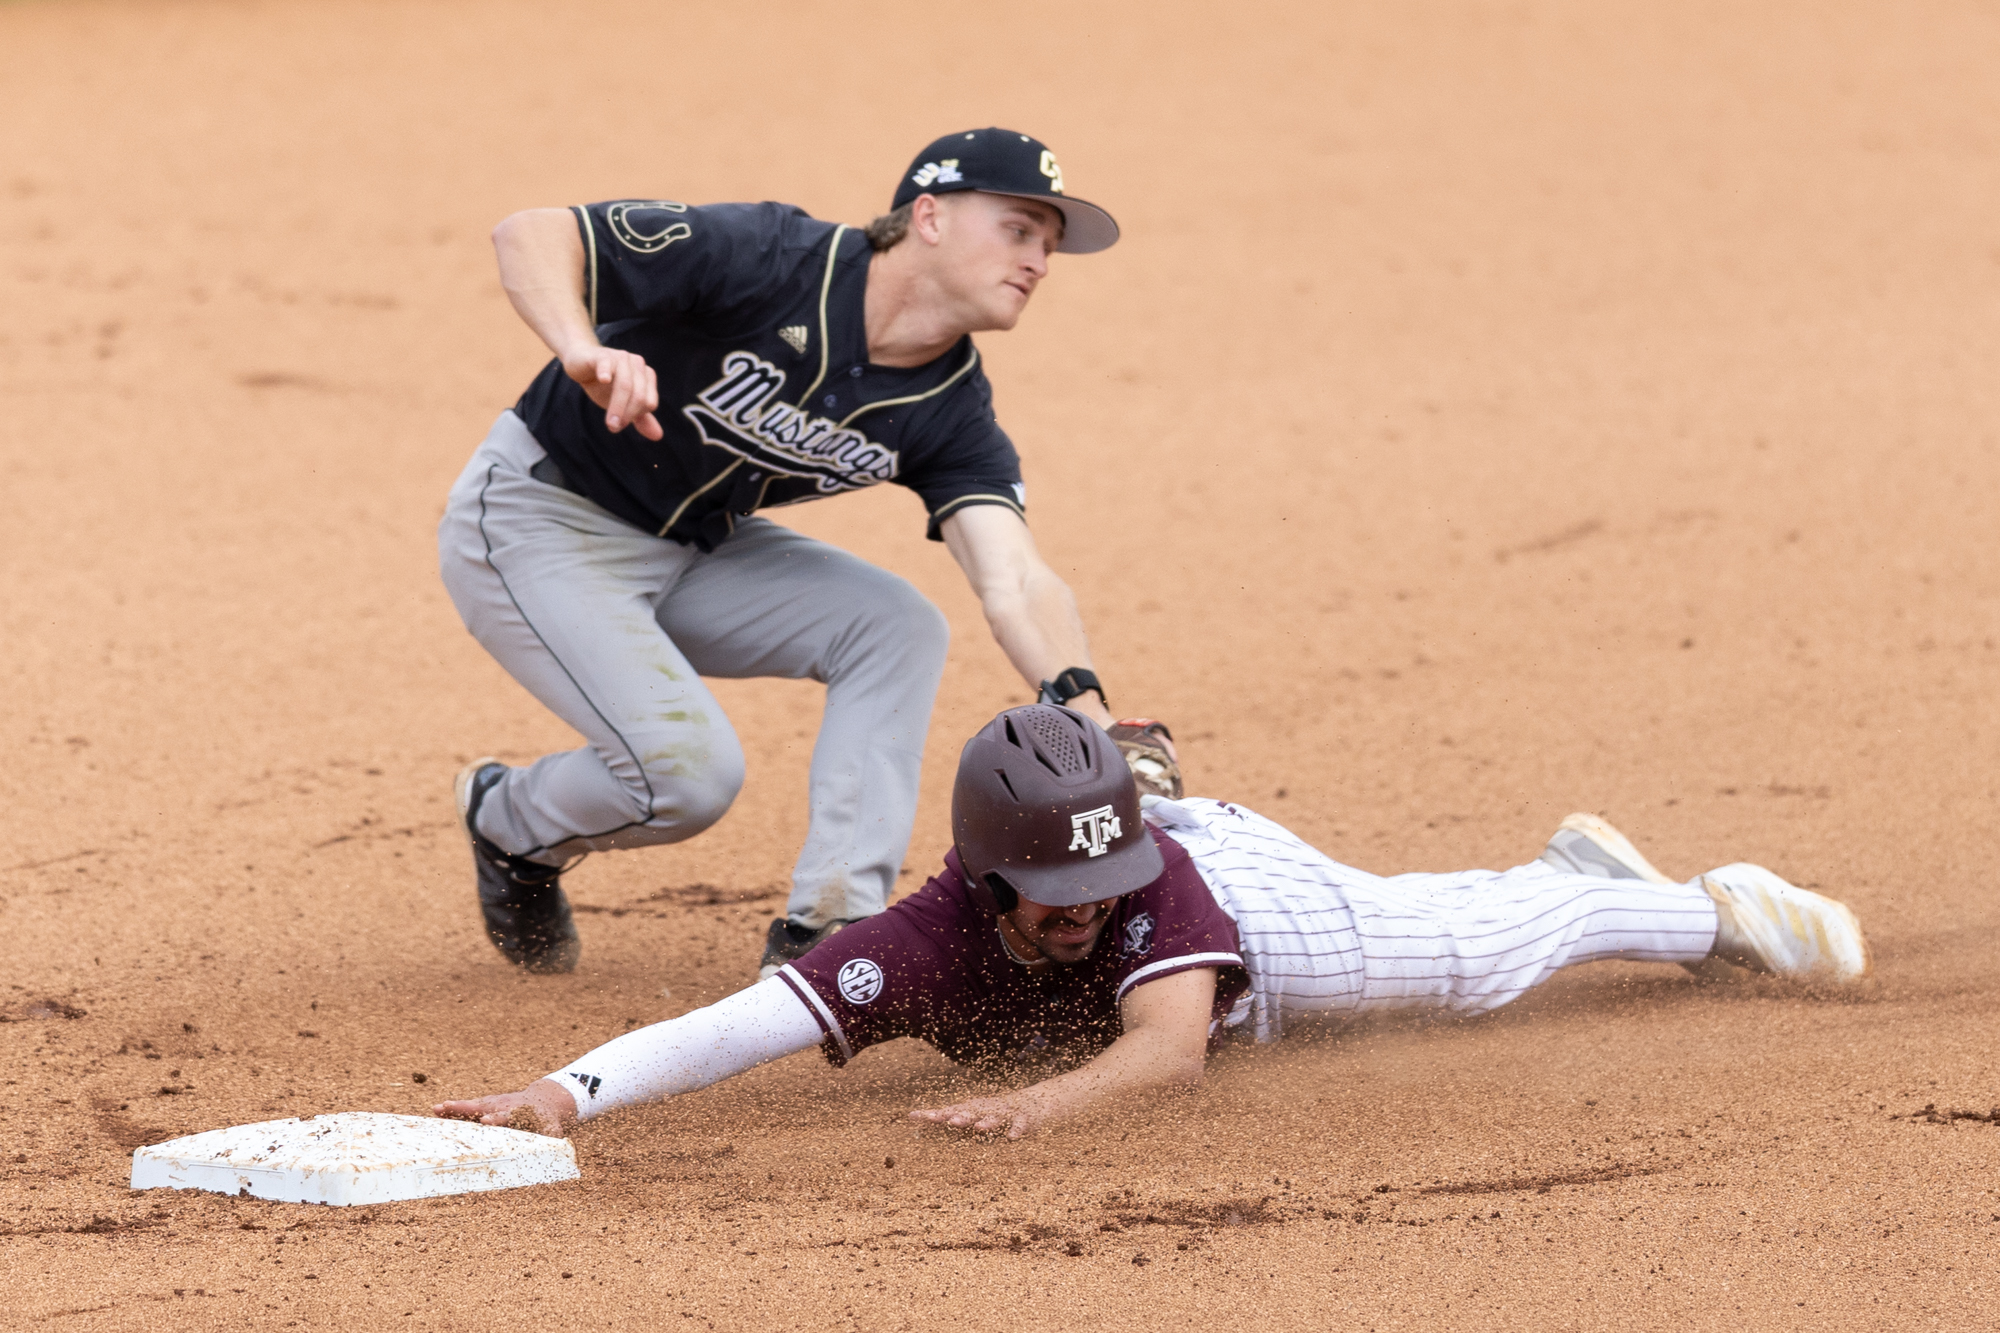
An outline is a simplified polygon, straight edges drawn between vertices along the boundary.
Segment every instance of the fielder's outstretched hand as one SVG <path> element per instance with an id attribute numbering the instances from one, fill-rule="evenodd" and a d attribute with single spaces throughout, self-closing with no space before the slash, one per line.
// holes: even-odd
<path id="1" fill-rule="evenodd" d="M 654 414 L 659 402 L 656 373 L 639 354 L 600 346 L 563 356 L 563 369 L 606 414 L 606 428 L 615 434 L 631 424 L 648 440 L 661 440 L 664 431 Z"/>
<path id="2" fill-rule="evenodd" d="M 909 1118 L 984 1135 L 1003 1135 L 1009 1139 L 1018 1139 L 1038 1128 L 1044 1118 L 1030 1100 L 1018 1093 L 1012 1096 L 974 1098 L 944 1108 L 912 1110 Z"/>
<path id="3" fill-rule="evenodd" d="M 471 1120 L 490 1125 L 505 1126 L 555 1137 L 564 1137 L 576 1120 L 578 1106 L 569 1092 L 552 1080 L 541 1078 L 522 1091 L 491 1095 L 475 1099 L 443 1102 L 433 1105 L 433 1113 L 439 1117 Z"/>

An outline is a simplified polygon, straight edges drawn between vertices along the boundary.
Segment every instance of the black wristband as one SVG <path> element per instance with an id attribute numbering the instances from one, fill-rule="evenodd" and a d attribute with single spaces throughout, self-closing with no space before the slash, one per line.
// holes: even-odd
<path id="1" fill-rule="evenodd" d="M 1041 681 L 1038 702 L 1063 705 L 1084 692 L 1095 692 L 1108 711 L 1108 700 L 1096 675 L 1087 668 L 1071 667 L 1064 670 L 1051 681 Z"/>

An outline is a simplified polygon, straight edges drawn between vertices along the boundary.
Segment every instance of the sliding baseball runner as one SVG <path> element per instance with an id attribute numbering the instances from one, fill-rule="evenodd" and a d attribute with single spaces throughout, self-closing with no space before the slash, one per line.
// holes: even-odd
<path id="1" fill-rule="evenodd" d="M 519 683 L 582 736 L 583 746 L 520 766 L 475 759 L 455 783 L 488 936 L 508 959 L 532 971 L 570 971 L 580 947 L 560 875 L 586 853 L 677 842 L 709 828 L 731 807 L 746 774 L 738 737 L 702 678 L 789 677 L 823 682 L 827 700 L 809 774 L 810 815 L 785 917 L 771 923 L 761 967 L 768 974 L 847 922 L 880 912 L 900 870 L 914 820 L 920 761 L 947 645 L 945 618 L 904 579 L 759 516 L 759 511 L 895 482 L 922 500 L 928 536 L 946 545 L 976 592 L 999 646 L 1040 695 L 1111 724 L 1072 592 L 1042 559 L 1027 526 L 1020 459 L 997 419 L 973 333 L 1013 328 L 1057 252 L 1101 252 L 1119 237 L 1109 213 L 1069 194 L 1052 151 L 1026 134 L 989 128 L 949 135 L 925 148 L 900 179 L 888 213 L 863 228 L 825 223 L 780 203 L 696 206 L 651 198 L 516 213 L 494 232 L 502 280 L 515 309 L 555 355 L 512 410 L 502 414 L 453 487 L 439 534 L 443 579 L 468 630 Z"/>
<path id="2" fill-rule="evenodd" d="M 781 1056 L 818 1045 L 836 1065 L 877 1041 L 917 1036 L 957 1062 L 1030 1054 L 1072 1057 L 1074 1069 L 1018 1089 L 911 1114 L 953 1129 L 1018 1137 L 1106 1102 L 1199 1082 L 1210 1041 L 1232 1029 L 1274 1041 L 1289 1015 L 1429 1007 L 1473 1014 L 1502 1006 L 1566 967 L 1607 959 L 1690 964 L 1714 958 L 1759 972 L 1838 983 L 1860 980 L 1871 968 L 1865 938 L 1848 908 L 1743 862 L 1673 883 L 1603 819 L 1571 815 L 1536 861 L 1508 870 L 1379 877 L 1335 862 L 1271 821 L 1233 802 L 1142 796 L 1114 741 L 1080 712 L 1040 704 L 1004 712 L 964 747 L 953 800 L 954 847 L 937 877 L 883 913 L 833 936 L 771 977 L 704 1009 L 615 1038 L 520 1091 L 437 1105 L 438 1114 L 559 1132 L 574 1121 L 696 1089 Z"/>

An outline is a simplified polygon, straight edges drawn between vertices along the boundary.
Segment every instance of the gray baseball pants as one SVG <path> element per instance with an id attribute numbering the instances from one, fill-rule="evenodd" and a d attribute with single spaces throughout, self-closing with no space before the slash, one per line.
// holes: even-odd
<path id="1" fill-rule="evenodd" d="M 789 917 L 812 927 L 883 911 L 911 836 L 923 746 L 949 637 L 943 615 L 907 582 L 848 553 L 760 518 L 749 518 L 713 553 L 650 535 L 568 490 L 536 480 L 529 471 L 547 455 L 512 411 L 502 414 L 453 487 L 438 534 L 442 578 L 468 630 L 519 683 L 584 737 L 586 745 L 512 770 L 481 802 L 478 830 L 503 850 L 554 865 L 590 851 L 681 841 L 711 826 L 729 809 L 745 777 L 738 737 L 700 677 L 808 677 L 827 686 L 824 714 L 811 762 L 809 827 L 793 876 Z"/>

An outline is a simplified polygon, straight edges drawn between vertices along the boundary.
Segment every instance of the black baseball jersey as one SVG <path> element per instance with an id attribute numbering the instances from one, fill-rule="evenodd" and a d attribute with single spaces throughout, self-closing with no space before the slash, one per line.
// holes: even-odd
<path id="1" fill-rule="evenodd" d="M 613 435 L 601 410 L 552 360 L 515 408 L 574 489 L 633 525 L 709 551 L 726 538 L 738 516 L 893 480 L 917 492 L 927 507 L 932 540 L 946 517 L 964 506 L 995 503 L 1023 512 L 1018 454 L 994 417 L 990 387 L 969 336 L 933 362 L 913 368 L 889 368 L 868 362 L 863 299 L 872 251 L 862 231 L 815 220 L 797 208 L 774 203 L 691 206 L 665 201 L 622 201 L 574 208 L 586 253 L 585 295 L 602 343 L 641 354 L 657 373 L 664 439 L 651 442 L 630 426 Z"/>

